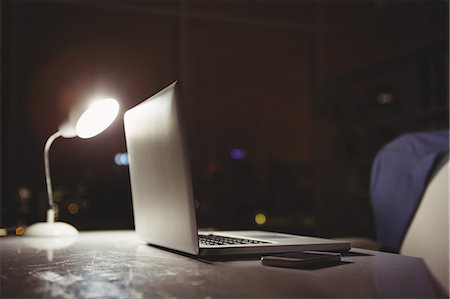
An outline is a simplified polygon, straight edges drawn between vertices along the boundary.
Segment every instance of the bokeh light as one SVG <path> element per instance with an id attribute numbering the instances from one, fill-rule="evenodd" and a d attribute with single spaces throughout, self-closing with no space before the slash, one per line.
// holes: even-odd
<path id="1" fill-rule="evenodd" d="M 266 223 L 267 219 L 266 215 L 262 213 L 257 213 L 255 216 L 255 223 L 259 225 L 262 225 Z"/>

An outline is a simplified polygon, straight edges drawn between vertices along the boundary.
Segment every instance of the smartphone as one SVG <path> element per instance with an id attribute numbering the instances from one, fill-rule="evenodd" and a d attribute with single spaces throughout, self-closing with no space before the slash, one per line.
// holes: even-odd
<path id="1" fill-rule="evenodd" d="M 263 265 L 269 266 L 291 268 L 316 268 L 335 264 L 339 264 L 341 260 L 341 253 L 327 252 L 305 251 L 303 252 L 298 252 L 265 256 L 261 257 L 261 261 Z"/>

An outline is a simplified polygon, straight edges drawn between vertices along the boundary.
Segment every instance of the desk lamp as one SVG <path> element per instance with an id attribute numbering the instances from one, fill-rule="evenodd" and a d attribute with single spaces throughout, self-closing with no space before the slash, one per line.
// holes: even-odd
<path id="1" fill-rule="evenodd" d="M 40 237 L 55 237 L 76 236 L 78 233 L 77 229 L 68 223 L 60 222 L 55 222 L 55 205 L 53 199 L 53 195 L 50 172 L 49 161 L 49 149 L 54 140 L 61 136 L 65 138 L 72 138 L 77 136 L 84 139 L 94 137 L 106 129 L 115 119 L 119 111 L 119 105 L 116 100 L 110 98 L 91 102 L 88 106 L 81 105 L 72 111 L 68 121 L 59 127 L 58 131 L 50 136 L 46 142 L 44 149 L 44 156 L 46 180 L 49 208 L 47 211 L 47 221 L 35 223 L 26 229 L 25 236 Z"/>

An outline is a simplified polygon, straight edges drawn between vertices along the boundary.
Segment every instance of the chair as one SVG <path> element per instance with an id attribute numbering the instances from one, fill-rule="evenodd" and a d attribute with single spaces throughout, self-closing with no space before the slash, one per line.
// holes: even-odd
<path id="1" fill-rule="evenodd" d="M 426 190 L 405 237 L 401 247 L 400 252 L 402 254 L 425 258 L 437 259 L 445 261 L 449 261 L 449 207 L 448 176 L 449 166 L 447 161 L 444 166 L 438 172 L 430 182 Z"/>
<path id="2" fill-rule="evenodd" d="M 443 182 L 446 188 L 449 179 L 442 178 L 446 173 L 445 169 L 440 170 L 437 176 L 430 180 L 432 174 L 435 169 L 439 169 L 439 158 L 444 154 L 448 153 L 449 131 L 432 132 L 411 133 L 403 135 L 384 146 L 377 155 L 373 163 L 370 188 L 370 193 L 378 242 L 382 243 L 382 247 L 385 251 L 408 253 L 419 252 L 412 249 L 417 247 L 422 235 L 427 232 L 419 227 L 433 228 L 437 233 L 428 231 L 432 239 L 439 238 L 437 231 L 443 232 L 447 231 L 446 237 L 448 241 L 448 193 L 444 187 L 440 187 L 440 199 L 428 199 L 428 193 L 435 194 L 438 182 Z M 438 214 L 445 219 L 437 222 L 437 217 L 432 216 L 435 210 L 447 210 L 447 215 Z M 439 253 L 427 252 L 426 255 L 433 256 Z M 424 208 L 424 212 L 416 212 Z M 440 252 L 438 256 L 445 256 Z M 422 198 L 427 198 L 424 202 Z M 408 234 L 408 238 L 404 237 Z"/>

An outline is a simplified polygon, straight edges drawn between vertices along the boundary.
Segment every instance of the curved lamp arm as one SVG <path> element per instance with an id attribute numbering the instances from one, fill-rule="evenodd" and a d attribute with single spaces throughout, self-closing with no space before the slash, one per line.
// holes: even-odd
<path id="1" fill-rule="evenodd" d="M 50 209 L 54 211 L 54 204 L 52 186 L 50 173 L 49 156 L 49 151 L 53 141 L 62 135 L 61 131 L 58 130 L 58 131 L 50 136 L 47 140 L 44 147 L 44 161 L 45 167 L 46 183 L 47 187 L 48 199 Z M 47 221 L 49 222 L 53 222 L 54 220 L 54 213 L 48 213 L 47 216 Z M 51 218 L 53 219 L 48 219 Z"/>

